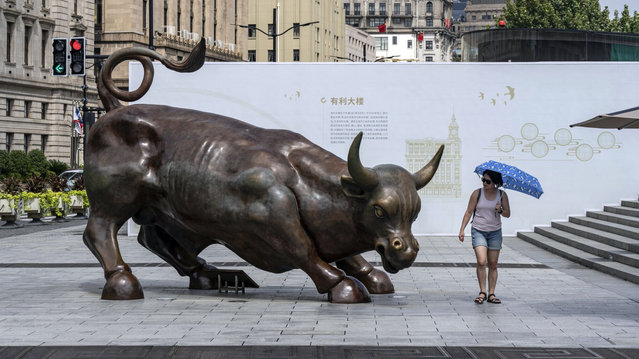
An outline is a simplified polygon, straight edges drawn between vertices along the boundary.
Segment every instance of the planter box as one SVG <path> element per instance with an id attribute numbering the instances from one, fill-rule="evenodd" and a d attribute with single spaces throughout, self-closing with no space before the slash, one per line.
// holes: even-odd
<path id="1" fill-rule="evenodd" d="M 81 195 L 71 195 L 69 196 L 71 201 L 70 208 L 74 210 L 80 210 L 84 209 L 84 205 L 83 198 Z"/>
<path id="2" fill-rule="evenodd" d="M 13 199 L 0 199 L 0 215 L 6 216 L 9 215 L 16 215 L 15 200 Z"/>
<path id="3" fill-rule="evenodd" d="M 40 198 L 35 198 L 31 199 L 26 199 L 24 205 L 24 212 L 28 214 L 37 213 L 41 213 Z"/>

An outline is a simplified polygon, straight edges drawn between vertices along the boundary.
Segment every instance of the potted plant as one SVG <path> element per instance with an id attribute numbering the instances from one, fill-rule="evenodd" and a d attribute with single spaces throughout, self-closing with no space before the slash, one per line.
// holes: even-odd
<path id="1" fill-rule="evenodd" d="M 0 193 L 0 218 L 7 222 L 1 227 L 10 227 L 12 228 L 23 227 L 16 222 L 19 214 L 20 195 L 19 195 L 22 189 L 22 183 L 16 176 L 7 176 L 2 183 L 3 190 Z"/>
<path id="2" fill-rule="evenodd" d="M 31 220 L 30 224 L 44 224 L 41 219 L 44 217 L 48 209 L 48 205 L 46 195 L 46 180 L 42 177 L 38 175 L 34 175 L 27 180 L 26 185 L 26 191 L 23 191 L 20 195 L 23 200 L 24 211 Z"/>
<path id="3" fill-rule="evenodd" d="M 86 213 L 89 208 L 89 202 L 84 187 L 83 178 L 81 177 L 76 179 L 73 185 L 73 189 L 68 192 L 70 199 L 70 208 L 77 215 L 73 218 L 87 218 Z"/>
<path id="4" fill-rule="evenodd" d="M 65 222 L 69 221 L 65 217 L 70 208 L 71 200 L 68 193 L 64 192 L 67 181 L 59 176 L 51 173 L 47 180 L 51 189 L 47 193 L 47 201 L 53 215 L 56 215 L 52 222 Z"/>

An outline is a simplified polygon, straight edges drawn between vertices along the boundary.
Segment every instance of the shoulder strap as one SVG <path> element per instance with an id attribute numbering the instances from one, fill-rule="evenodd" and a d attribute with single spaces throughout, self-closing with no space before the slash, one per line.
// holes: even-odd
<path id="1" fill-rule="evenodd" d="M 479 188 L 478 191 L 477 201 L 475 207 L 474 211 L 473 212 L 473 216 L 472 218 L 474 219 L 477 206 L 478 203 L 481 197 L 482 189 L 483 188 Z M 471 221 L 472 223 L 472 220 Z"/>

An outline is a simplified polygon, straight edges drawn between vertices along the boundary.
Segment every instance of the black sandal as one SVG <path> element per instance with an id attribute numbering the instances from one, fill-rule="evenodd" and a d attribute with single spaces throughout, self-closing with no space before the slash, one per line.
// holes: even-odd
<path id="1" fill-rule="evenodd" d="M 485 292 L 479 292 L 479 294 L 477 298 L 475 298 L 474 302 L 478 304 L 483 304 L 483 302 L 487 299 L 486 294 Z M 483 298 L 482 296 L 483 293 Z"/>
<path id="2" fill-rule="evenodd" d="M 501 300 L 497 298 L 496 297 L 494 293 L 489 295 L 487 301 L 494 304 L 501 304 Z M 490 298 L 493 297 L 492 299 Z"/>

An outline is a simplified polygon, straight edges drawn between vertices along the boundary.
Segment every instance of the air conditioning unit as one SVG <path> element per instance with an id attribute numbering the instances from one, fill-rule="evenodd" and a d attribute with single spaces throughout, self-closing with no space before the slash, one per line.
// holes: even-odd
<path id="1" fill-rule="evenodd" d="M 228 49 L 233 52 L 237 51 L 236 50 L 236 44 L 228 43 L 230 44 L 226 44 L 228 45 Z"/>
<path id="2" fill-rule="evenodd" d="M 200 39 L 200 34 L 196 33 L 191 33 L 191 38 L 193 41 L 198 42 Z"/>
<path id="3" fill-rule="evenodd" d="M 175 36 L 176 34 L 176 27 L 174 26 L 164 26 L 164 32 L 169 35 Z"/>

